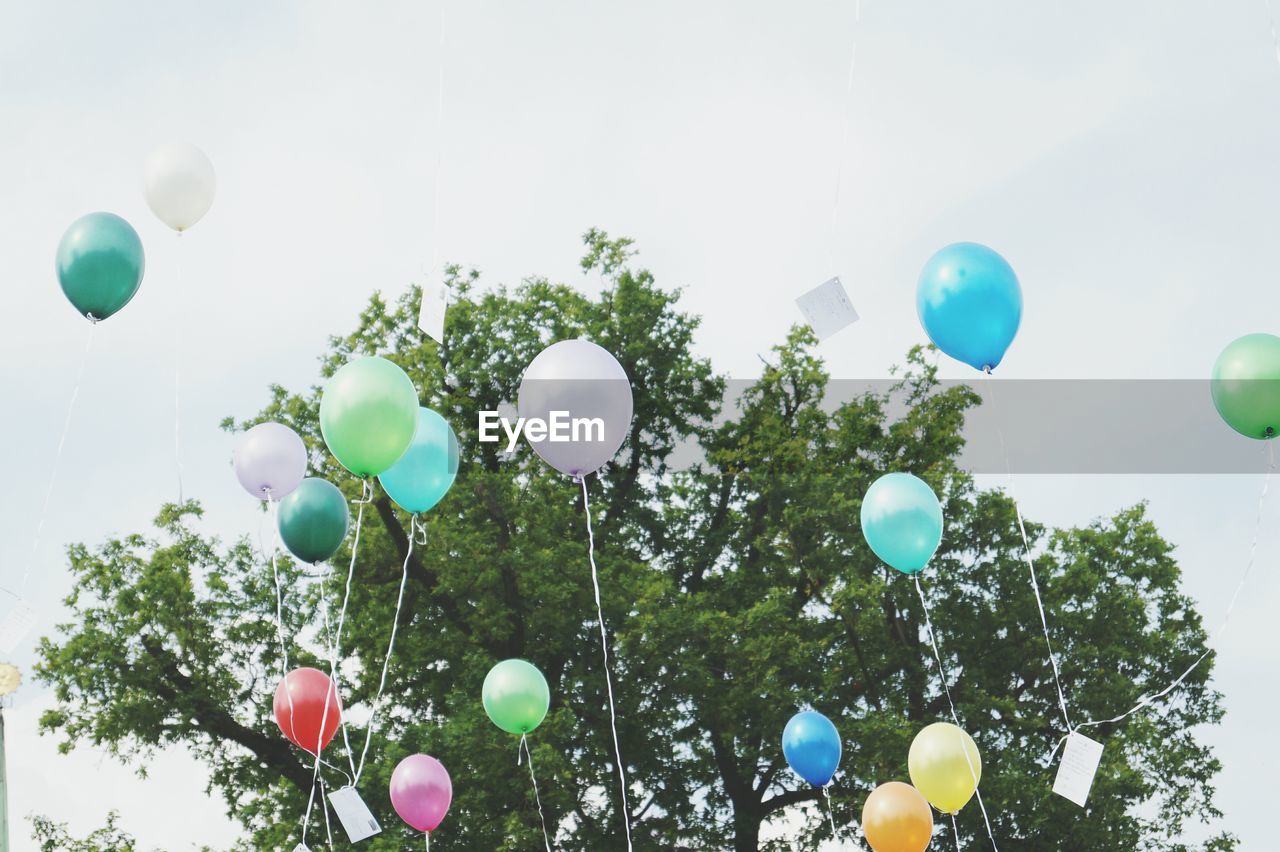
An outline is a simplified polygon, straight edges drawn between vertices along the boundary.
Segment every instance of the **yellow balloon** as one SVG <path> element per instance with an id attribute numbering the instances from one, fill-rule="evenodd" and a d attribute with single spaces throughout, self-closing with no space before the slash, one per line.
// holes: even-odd
<path id="1" fill-rule="evenodd" d="M 914 739 L 909 752 L 909 773 L 913 784 L 936 809 L 949 814 L 957 813 L 974 795 L 981 777 L 981 757 L 975 742 L 965 731 L 950 723 L 935 723 L 921 730 Z"/>

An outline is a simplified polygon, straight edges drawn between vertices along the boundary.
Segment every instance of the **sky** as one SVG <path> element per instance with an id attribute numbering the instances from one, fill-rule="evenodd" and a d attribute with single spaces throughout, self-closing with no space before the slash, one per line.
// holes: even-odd
<path id="1" fill-rule="evenodd" d="M 296 388 L 313 383 L 327 336 L 346 331 L 373 290 L 396 296 L 449 261 L 477 267 L 491 286 L 538 274 L 592 291 L 577 266 L 581 234 L 592 226 L 635 238 L 641 261 L 703 321 L 696 348 L 734 379 L 758 376 L 761 359 L 799 317 L 794 297 L 838 274 L 862 319 L 820 346 L 834 378 L 880 378 L 924 337 L 914 311 L 914 282 L 926 258 L 944 243 L 970 239 L 996 247 L 1017 269 L 1026 299 L 1023 325 L 999 372 L 1004 378 L 1204 378 L 1224 344 L 1245 332 L 1278 330 L 1280 59 L 1268 2 L 887 2 L 568 2 L 303 2 L 0 2 L 0 359 L 0 395 L 9 478 L 0 519 L 0 583 L 17 587 L 29 562 L 40 635 L 57 623 L 68 586 L 62 548 L 146 528 L 162 502 L 176 498 L 174 373 L 179 372 L 183 491 L 206 505 L 205 529 L 228 538 L 256 532 L 259 516 L 229 469 L 232 440 L 216 424 L 258 410 L 272 381 Z M 25 817 L 40 812 L 87 832 L 115 808 L 144 844 L 173 850 L 230 843 L 236 835 L 200 766 L 180 750 L 155 756 L 146 780 L 90 747 L 63 757 L 35 723 L 52 698 L 30 678 L 32 638 L 12 658 L 29 676 L 6 715 L 15 850 L 29 849 Z M 1143 499 L 1178 553 L 1189 592 L 1215 627 L 1249 555 L 1261 476 L 1015 476 L 1025 514 L 1052 524 L 1082 524 Z M 1264 508 L 1257 569 L 1220 642 L 1215 682 L 1225 696 L 1226 722 L 1203 734 L 1222 760 L 1218 802 L 1247 850 L 1269 838 L 1270 777 L 1258 745 L 1273 746 L 1269 704 L 1277 668 L 1269 630 L 1280 546 L 1278 499 Z M 110 209 L 135 224 L 147 248 L 147 276 L 135 301 L 95 330 L 38 551 L 29 554 L 90 326 L 62 299 L 52 268 L 57 239 L 77 216 Z M 142 160 L 155 145 L 182 139 L 204 148 L 218 170 L 219 194 L 210 215 L 180 241 L 149 214 L 140 190 Z M 967 378 L 967 368 L 943 361 L 944 377 Z M 1161 423 L 1134 424 L 1160 441 Z"/>

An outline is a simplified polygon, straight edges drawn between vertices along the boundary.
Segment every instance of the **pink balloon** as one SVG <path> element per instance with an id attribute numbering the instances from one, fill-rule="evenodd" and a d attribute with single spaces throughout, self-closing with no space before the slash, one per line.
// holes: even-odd
<path id="1" fill-rule="evenodd" d="M 404 822 L 419 831 L 429 832 L 437 828 L 444 818 L 451 802 L 452 790 L 451 780 L 444 766 L 432 756 L 417 754 L 403 759 L 394 770 L 390 783 L 390 796 L 394 809 Z"/>

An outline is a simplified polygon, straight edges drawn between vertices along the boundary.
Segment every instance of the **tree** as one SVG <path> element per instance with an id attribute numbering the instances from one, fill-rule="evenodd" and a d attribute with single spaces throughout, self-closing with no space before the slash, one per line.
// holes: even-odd
<path id="1" fill-rule="evenodd" d="M 41 852 L 136 852 L 136 841 L 132 836 L 118 827 L 118 812 L 112 811 L 107 814 L 106 826 L 93 831 L 82 841 L 71 836 L 65 823 L 56 823 L 46 817 L 38 815 L 32 817 L 33 838 L 38 844 Z"/>
<path id="2" fill-rule="evenodd" d="M 424 402 L 444 414 L 459 432 L 464 459 L 453 491 L 427 518 L 428 544 L 409 553 L 408 522 L 382 493 L 365 512 L 343 650 L 344 704 L 366 714 L 375 691 L 403 564 L 411 577 L 383 711 L 360 788 L 386 830 L 363 848 L 400 849 L 411 835 L 391 813 L 385 786 L 398 759 L 419 750 L 439 756 L 455 778 L 455 803 L 440 832 L 455 849 L 540 849 L 538 813 L 513 740 L 489 724 L 479 703 L 480 683 L 493 662 L 518 655 L 538 664 L 553 687 L 552 713 L 530 739 L 545 810 L 562 849 L 620 849 L 622 824 L 588 570 L 581 493 L 532 455 L 473 440 L 477 413 L 514 399 L 523 367 L 551 340 L 586 335 L 616 354 L 633 382 L 636 404 L 631 438 L 617 458 L 589 482 L 636 848 L 759 850 L 763 823 L 788 817 L 789 837 L 771 848 L 810 848 L 831 833 L 819 797 L 786 770 L 778 744 L 782 726 L 795 709 L 812 705 L 838 721 L 847 752 L 831 803 L 845 832 L 874 783 L 906 777 L 906 753 L 915 730 L 948 714 L 912 584 L 879 564 L 865 546 L 856 522 L 861 496 L 874 477 L 889 469 L 915 471 L 942 495 L 948 526 L 924 583 L 959 712 L 985 754 L 983 790 L 999 841 L 1023 850 L 1188 849 L 1178 838 L 1185 822 L 1217 820 L 1212 783 L 1219 764 L 1191 732 L 1222 717 L 1206 664 L 1158 706 L 1097 734 L 1108 744 L 1087 815 L 1050 793 L 1049 753 L 1063 733 L 1013 506 L 1003 493 L 980 490 L 955 464 L 965 412 L 979 400 L 967 388 L 940 389 L 927 350 L 913 349 L 896 390 L 828 405 L 825 372 L 809 332 L 796 330 L 774 350 L 776 363 L 734 403 L 725 403 L 725 380 L 692 351 L 697 323 L 634 262 L 630 243 L 591 231 L 582 268 L 601 271 L 608 287 L 597 300 L 536 277 L 514 288 L 479 289 L 477 274 L 449 270 L 455 294 L 443 346 L 416 331 L 417 288 L 393 305 L 375 294 L 351 335 L 335 338 L 320 365 L 325 377 L 354 354 L 384 354 L 409 371 Z M 192 503 L 162 509 L 155 534 L 71 547 L 71 620 L 40 645 L 39 678 L 55 688 L 59 704 L 42 721 L 67 749 L 87 741 L 141 764 L 155 748 L 183 744 L 209 763 L 214 787 L 250 833 L 250 848 L 293 848 L 311 779 L 311 763 L 279 735 L 270 716 L 270 696 L 280 673 L 271 567 L 246 539 L 225 545 L 199 532 L 200 507 Z M 1204 649 L 1205 636 L 1168 545 L 1138 506 L 1079 529 L 1028 527 L 1073 713 L 1103 718 L 1127 708 L 1149 687 L 1165 684 Z M 282 559 L 292 664 L 326 665 L 318 652 L 322 601 L 337 605 L 350 551 L 319 577 Z M 317 427 L 318 386 L 297 393 L 275 386 L 264 410 L 227 428 L 279 419 L 305 436 L 317 471 L 357 497 L 360 487 L 326 452 Z M 963 839 L 984 832 L 973 806 L 958 819 Z M 697 464 L 673 470 L 679 447 L 691 444 L 703 452 Z M 335 765 L 347 761 L 340 736 L 326 754 Z M 899 419 L 887 414 L 896 399 L 907 406 Z M 365 730 L 349 726 L 357 753 Z M 1223 834 L 1212 848 L 1235 847 Z"/>

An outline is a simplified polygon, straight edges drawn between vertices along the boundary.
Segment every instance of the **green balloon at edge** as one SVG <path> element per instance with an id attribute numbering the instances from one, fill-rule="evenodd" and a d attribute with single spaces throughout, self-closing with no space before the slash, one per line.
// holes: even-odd
<path id="1" fill-rule="evenodd" d="M 319 413 L 322 435 L 329 450 L 346 469 L 360 477 L 375 476 L 387 470 L 402 456 L 413 440 L 417 426 L 419 404 L 414 384 L 399 366 L 382 357 L 364 357 L 347 363 L 330 378 L 322 394 Z"/>
<path id="2" fill-rule="evenodd" d="M 1223 420 L 1239 433 L 1254 439 L 1270 439 L 1280 433 L 1280 337 L 1264 333 L 1255 333 L 1238 338 L 1224 349 L 1214 364 L 1211 387 L 1214 404 Z"/>
<path id="3" fill-rule="evenodd" d="M 290 553 L 303 562 L 314 564 L 325 561 L 337 551 L 347 534 L 350 516 L 346 498 L 336 486 L 326 480 L 312 477 L 304 479 L 297 488 L 279 502 L 278 526 L 281 539 Z"/>
<path id="4" fill-rule="evenodd" d="M 79 218 L 67 229 L 58 245 L 56 260 L 56 270 L 62 290 L 77 311 L 93 321 L 103 320 L 113 315 L 126 305 L 138 291 L 143 277 L 145 264 L 143 247 L 139 236 L 130 224 L 122 218 L 109 212 L 94 212 Z"/>
<path id="5" fill-rule="evenodd" d="M 860 521 L 864 537 L 875 554 L 888 565 L 905 574 L 915 574 L 925 567 L 939 546 L 943 528 L 942 510 L 937 497 L 927 483 L 910 473 L 895 472 L 883 475 L 870 486 L 862 501 Z"/>
<path id="6" fill-rule="evenodd" d="M 526 734 L 534 730 L 544 719 L 549 709 L 550 695 L 549 687 L 543 674 L 529 662 L 519 659 L 509 659 L 496 664 L 487 675 L 482 688 L 482 700 L 486 712 L 495 725 L 506 732 L 514 734 Z"/>

